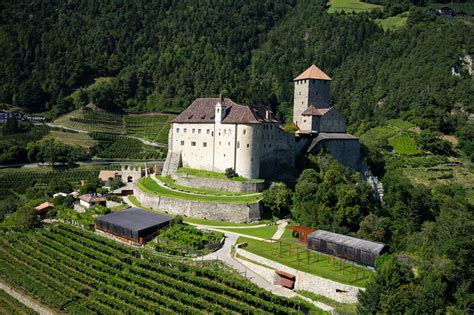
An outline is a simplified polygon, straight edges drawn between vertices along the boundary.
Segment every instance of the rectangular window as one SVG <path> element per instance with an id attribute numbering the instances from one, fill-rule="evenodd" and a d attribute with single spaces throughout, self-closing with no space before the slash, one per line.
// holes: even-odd
<path id="1" fill-rule="evenodd" d="M 247 148 L 249 148 L 249 144 L 247 144 Z"/>
<path id="2" fill-rule="evenodd" d="M 198 129 L 198 134 L 201 134 L 201 129 Z"/>
<path id="3" fill-rule="evenodd" d="M 237 148 L 240 148 L 240 143 L 241 142 L 237 141 Z"/>
<path id="4" fill-rule="evenodd" d="M 182 139 L 181 144 L 181 146 L 184 146 L 184 141 Z"/>
<path id="5" fill-rule="evenodd" d="M 196 146 L 196 142 L 194 141 L 192 141 L 191 144 L 191 146 Z"/>
<path id="6" fill-rule="evenodd" d="M 203 147 L 207 147 L 207 142 L 203 142 Z"/>
<path id="7" fill-rule="evenodd" d="M 207 129 L 206 132 L 208 135 L 210 133 L 210 129 Z"/>
<path id="8" fill-rule="evenodd" d="M 195 133 L 195 129 L 193 127 L 192 131 L 193 135 Z"/>
<path id="9" fill-rule="evenodd" d="M 243 130 L 243 135 L 247 134 L 246 133 L 246 129 Z"/>
<path id="10" fill-rule="evenodd" d="M 187 128 L 184 128 L 183 132 L 186 133 L 187 132 Z"/>
<path id="11" fill-rule="evenodd" d="M 176 133 L 179 133 L 179 128 L 177 128 L 176 131 Z"/>

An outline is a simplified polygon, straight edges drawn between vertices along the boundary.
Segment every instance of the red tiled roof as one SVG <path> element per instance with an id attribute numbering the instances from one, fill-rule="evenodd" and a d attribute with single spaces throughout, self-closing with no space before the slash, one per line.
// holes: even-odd
<path id="1" fill-rule="evenodd" d="M 323 116 L 329 111 L 333 108 L 332 107 L 328 108 L 316 108 L 316 107 L 312 105 L 306 109 L 302 114 L 302 115 L 307 116 Z"/>
<path id="2" fill-rule="evenodd" d="M 98 177 L 104 182 L 106 182 L 110 179 L 109 178 L 115 179 L 114 178 L 121 175 L 121 172 L 119 171 L 104 170 L 100 170 Z"/>
<path id="3" fill-rule="evenodd" d="M 294 77 L 294 81 L 308 79 L 313 79 L 330 81 L 332 80 L 329 76 L 316 66 L 313 64 L 303 72 L 295 78 Z"/>
<path id="4" fill-rule="evenodd" d="M 254 124 L 267 122 L 272 123 L 279 123 L 271 111 L 263 106 L 244 105 L 233 102 L 231 99 L 225 98 L 223 104 L 226 108 L 226 114 L 221 123 L 245 123 Z M 215 118 L 215 105 L 219 102 L 219 98 L 197 98 L 192 104 L 173 120 L 173 123 L 213 123 Z M 267 110 L 268 112 L 268 119 L 267 116 Z"/>

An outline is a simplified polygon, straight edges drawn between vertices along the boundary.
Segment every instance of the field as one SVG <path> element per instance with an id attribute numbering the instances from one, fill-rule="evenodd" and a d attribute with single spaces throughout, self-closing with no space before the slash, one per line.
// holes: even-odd
<path id="1" fill-rule="evenodd" d="M 137 136 L 146 140 L 159 143 L 168 143 L 168 135 L 171 121 L 176 117 L 175 115 L 165 114 L 147 114 L 145 115 L 130 115 L 124 116 L 125 131 L 128 135 L 132 135 Z"/>
<path id="2" fill-rule="evenodd" d="M 29 308 L 14 298 L 12 297 L 4 291 L 0 289 L 0 314 L 5 315 L 18 315 L 37 314 L 35 311 Z"/>
<path id="3" fill-rule="evenodd" d="M 417 147 L 416 142 L 412 136 L 410 135 L 399 135 L 389 139 L 389 143 L 393 148 L 394 151 L 399 154 L 408 155 L 414 155 L 420 153 L 420 152 Z"/>
<path id="4" fill-rule="evenodd" d="M 334 13 L 341 12 L 352 13 L 353 11 L 357 13 L 369 11 L 373 9 L 381 9 L 384 7 L 382 6 L 369 3 L 365 3 L 357 0 L 330 0 L 328 3 L 329 6 L 328 13 Z"/>
<path id="5" fill-rule="evenodd" d="M 315 294 L 315 293 L 307 291 L 299 291 L 298 293 L 301 295 L 311 299 L 314 301 L 320 302 L 333 307 L 335 311 L 335 314 L 348 315 L 355 315 L 357 314 L 356 307 L 357 309 L 357 304 L 348 304 L 342 303 L 335 301 L 323 296 Z"/>
<path id="6" fill-rule="evenodd" d="M 139 249 L 128 247 L 86 231 L 67 225 L 45 227 L 27 234 L 14 234 L 6 235 L 0 239 L 0 275 L 4 281 L 28 293 L 40 302 L 62 313 L 72 313 L 89 314 L 93 313 L 112 314 L 128 313 L 135 314 L 157 313 L 161 314 L 178 313 L 196 314 L 217 313 L 251 313 L 274 314 L 299 313 L 308 309 L 304 302 L 277 297 L 266 291 L 258 288 L 237 274 L 226 269 L 215 263 L 184 262 L 161 257 Z"/>
<path id="7" fill-rule="evenodd" d="M 15 193 L 23 194 L 28 187 L 39 187 L 39 188 L 47 186 L 49 183 L 59 179 L 67 181 L 74 185 L 78 185 L 82 179 L 87 179 L 97 177 L 100 169 L 114 169 L 118 167 L 116 166 L 99 165 L 101 166 L 88 165 L 66 170 L 53 170 L 48 167 L 40 168 L 4 169 L 0 169 L 0 197 Z"/>
<path id="8" fill-rule="evenodd" d="M 78 145 L 85 148 L 90 148 L 94 146 L 97 142 L 88 135 L 84 133 L 66 132 L 55 130 L 50 130 L 48 134 L 44 138 L 53 138 L 58 140 L 66 144 L 73 145 Z"/>
<path id="9" fill-rule="evenodd" d="M 236 243 L 241 243 L 245 242 L 249 245 L 244 249 L 255 254 L 293 268 L 322 277 L 328 279 L 347 284 L 363 287 L 372 273 L 369 270 L 351 263 L 348 263 L 341 260 L 320 254 L 314 251 L 310 251 L 310 255 L 308 256 L 305 246 L 297 241 L 293 242 L 284 242 L 280 248 L 280 242 L 271 243 L 248 238 L 244 237 L 240 237 Z M 292 244 L 290 248 L 288 244 Z"/>
<path id="10" fill-rule="evenodd" d="M 165 159 L 165 153 L 164 148 L 147 145 L 138 140 L 115 134 L 99 133 L 90 133 L 93 139 L 98 141 L 98 145 L 93 149 L 97 152 L 94 152 L 97 157 L 107 159 L 114 159 L 147 160 Z"/>
<path id="11" fill-rule="evenodd" d="M 154 113 L 150 114 L 124 115 L 105 112 L 86 110 L 76 110 L 60 117 L 54 121 L 55 124 L 75 129 L 82 130 L 89 132 L 136 136 L 152 142 L 167 144 L 168 140 L 168 134 L 171 121 L 177 116 L 169 114 Z"/>
<path id="12" fill-rule="evenodd" d="M 270 239 L 274 235 L 278 228 L 277 224 L 276 225 L 268 226 L 256 228 L 250 228 L 246 229 L 240 228 L 236 229 L 230 228 L 222 228 L 221 230 L 238 233 L 241 234 L 246 235 L 253 236 L 265 239 Z"/>
<path id="13" fill-rule="evenodd" d="M 383 19 L 378 19 L 374 21 L 379 24 L 384 30 L 395 30 L 400 28 L 406 26 L 407 19 L 408 17 L 408 13 L 406 12 L 401 14 Z"/>
<path id="14" fill-rule="evenodd" d="M 262 197 L 259 195 L 228 196 L 222 195 L 200 194 L 188 193 L 180 191 L 171 190 L 161 186 L 154 180 L 150 178 L 141 178 L 136 184 L 138 188 L 145 192 L 167 197 L 180 199 L 200 201 L 225 202 L 248 203 L 253 203 L 258 201 Z"/>

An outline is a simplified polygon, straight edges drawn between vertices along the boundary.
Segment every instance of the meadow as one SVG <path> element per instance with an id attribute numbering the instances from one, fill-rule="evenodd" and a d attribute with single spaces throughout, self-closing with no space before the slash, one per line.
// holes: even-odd
<path id="1" fill-rule="evenodd" d="M 353 12 L 358 13 L 365 12 L 369 11 L 373 9 L 381 9 L 384 7 L 382 6 L 369 3 L 365 3 L 357 0 L 330 0 L 327 5 L 329 6 L 328 13 L 333 13 L 342 12 L 351 13 Z"/>

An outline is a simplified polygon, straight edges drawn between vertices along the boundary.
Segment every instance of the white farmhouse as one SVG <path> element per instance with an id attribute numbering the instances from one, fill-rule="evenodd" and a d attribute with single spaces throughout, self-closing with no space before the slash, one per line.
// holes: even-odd
<path id="1" fill-rule="evenodd" d="M 204 170 L 223 172 L 228 168 L 232 168 L 241 176 L 248 178 L 258 178 L 270 175 L 280 166 L 294 167 L 294 136 L 283 131 L 280 123 L 269 109 L 262 106 L 255 106 L 238 104 L 227 98 L 201 98 L 197 99 L 173 121 L 169 136 L 169 146 L 167 158 L 163 170 L 163 174 L 171 174 L 180 166 Z"/>

